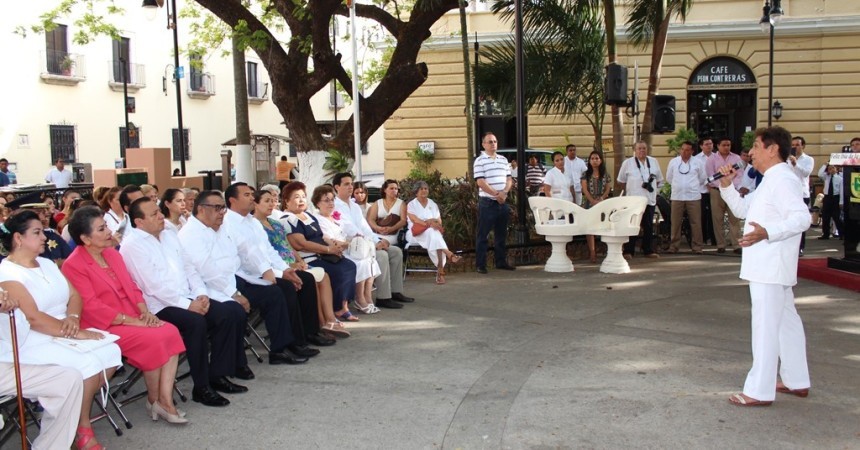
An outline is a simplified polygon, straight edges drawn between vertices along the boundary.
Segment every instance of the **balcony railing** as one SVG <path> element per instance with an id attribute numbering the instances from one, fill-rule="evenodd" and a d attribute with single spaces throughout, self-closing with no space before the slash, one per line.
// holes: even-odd
<path id="1" fill-rule="evenodd" d="M 258 83 L 254 84 L 249 84 L 248 89 L 248 95 L 249 103 L 256 104 L 260 104 L 268 100 L 269 96 L 269 83 Z"/>
<path id="2" fill-rule="evenodd" d="M 125 73 L 127 77 L 128 90 L 135 91 L 146 86 L 145 73 L 145 66 L 141 64 L 125 63 L 118 61 L 108 61 L 109 81 L 109 85 L 113 91 L 122 91 L 123 87 L 123 77 Z M 125 70 L 123 70 L 123 63 L 125 66 Z"/>
<path id="3" fill-rule="evenodd" d="M 209 73 L 197 72 L 192 72 L 189 78 L 187 93 L 190 98 L 207 98 L 215 94 L 215 76 Z"/>
<path id="4" fill-rule="evenodd" d="M 41 53 L 41 60 L 45 63 L 41 70 L 41 78 L 47 83 L 54 84 L 73 85 L 86 79 L 86 70 L 85 59 L 83 55 L 54 50 L 46 50 Z"/>

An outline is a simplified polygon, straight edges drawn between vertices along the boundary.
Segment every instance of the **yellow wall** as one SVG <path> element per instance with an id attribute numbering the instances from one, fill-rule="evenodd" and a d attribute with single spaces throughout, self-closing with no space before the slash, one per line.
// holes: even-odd
<path id="1" fill-rule="evenodd" d="M 832 152 L 838 152 L 852 137 L 860 136 L 860 59 L 860 2 L 813 0 L 783 0 L 786 18 L 777 28 L 774 49 L 774 101 L 779 100 L 784 108 L 783 118 L 773 122 L 807 138 L 808 150 L 818 165 Z M 447 15 L 436 26 L 433 40 L 423 48 L 419 59 L 429 65 L 429 79 L 401 107 L 385 125 L 385 171 L 387 176 L 403 177 L 411 167 L 405 153 L 420 141 L 435 140 L 437 156 L 433 166 L 452 178 L 467 173 L 466 130 L 462 52 L 455 31 L 459 28 L 456 15 Z M 676 129 L 686 125 L 688 78 L 698 64 L 714 56 L 731 56 L 745 62 L 755 74 L 757 85 L 757 126 L 767 125 L 769 38 L 759 30 L 757 18 L 761 16 L 762 2 L 742 0 L 698 0 L 686 23 L 672 25 L 664 59 L 659 93 L 676 96 Z M 593 131 L 584 118 L 568 119 L 531 113 L 529 117 L 529 146 L 537 148 L 552 148 L 566 145 L 565 136 L 578 145 L 582 154 L 593 142 Z M 640 50 L 627 43 L 620 27 L 619 62 L 630 67 L 630 89 L 634 62 L 639 64 L 640 109 L 644 112 L 651 49 Z M 488 13 L 474 13 L 469 16 L 470 33 L 476 32 L 483 46 L 508 34 L 509 26 Z M 666 136 L 655 135 L 653 153 L 665 167 L 670 157 L 665 146 Z M 625 117 L 625 146 L 629 148 L 632 138 L 631 120 Z M 608 115 L 603 127 L 604 139 L 611 136 L 611 123 Z M 623 22 L 625 15 L 619 7 L 618 20 Z M 844 131 L 835 131 L 840 123 Z"/>

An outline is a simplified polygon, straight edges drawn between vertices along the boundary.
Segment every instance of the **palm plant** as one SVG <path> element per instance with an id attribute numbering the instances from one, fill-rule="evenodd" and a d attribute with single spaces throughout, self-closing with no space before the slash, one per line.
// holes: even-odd
<path id="1" fill-rule="evenodd" d="M 566 119 L 582 113 L 592 126 L 597 145 L 601 141 L 604 112 L 603 91 L 604 33 L 594 5 L 597 0 L 560 0 L 532 1 L 523 2 L 523 25 L 526 32 L 523 39 L 524 68 L 526 79 L 525 105 L 527 109 L 535 109 L 542 115 L 558 114 Z M 497 45 L 487 46 L 481 52 L 482 60 L 476 73 L 476 83 L 483 94 L 491 96 L 501 105 L 501 109 L 510 111 L 515 101 L 515 90 L 512 81 L 514 72 L 515 42 L 510 38 Z M 513 21 L 513 0 L 497 0 L 491 9 L 506 20 Z"/>

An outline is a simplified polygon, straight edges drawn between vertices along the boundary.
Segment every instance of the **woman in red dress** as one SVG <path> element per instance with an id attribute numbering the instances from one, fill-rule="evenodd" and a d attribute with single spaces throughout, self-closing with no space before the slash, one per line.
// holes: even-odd
<path id="1" fill-rule="evenodd" d="M 186 350 L 176 327 L 160 320 L 149 312 L 141 292 L 132 280 L 120 254 L 113 248 L 114 242 L 100 210 L 92 205 L 74 211 L 68 224 L 69 231 L 77 246 L 70 257 L 63 263 L 62 272 L 78 291 L 83 301 L 81 328 L 94 327 L 121 336 L 117 343 L 130 364 L 143 371 L 148 392 L 147 409 L 155 421 L 160 417 L 171 423 L 187 423 L 174 406 L 172 394 L 178 363 L 178 355 Z"/>

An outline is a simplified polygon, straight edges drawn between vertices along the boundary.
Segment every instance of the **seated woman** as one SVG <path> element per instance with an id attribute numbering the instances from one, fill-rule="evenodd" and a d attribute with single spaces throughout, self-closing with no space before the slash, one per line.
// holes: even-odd
<path id="1" fill-rule="evenodd" d="M 353 186 L 353 193 L 352 198 L 355 203 L 360 207 L 364 215 L 366 216 L 370 207 L 370 206 L 367 202 L 368 196 L 368 192 L 365 183 L 361 182 L 355 182 Z"/>
<path id="2" fill-rule="evenodd" d="M 436 284 L 445 284 L 445 268 L 446 258 L 450 258 L 453 264 L 461 262 L 461 257 L 449 251 L 443 235 L 444 229 L 442 225 L 440 210 L 433 200 L 429 199 L 429 187 L 427 183 L 419 180 L 416 184 L 416 198 L 409 202 L 407 209 L 407 213 L 410 231 L 407 236 L 410 242 L 416 242 L 428 251 L 429 258 L 437 268 Z"/>
<path id="3" fill-rule="evenodd" d="M 349 333 L 338 324 L 333 310 L 332 291 L 330 279 L 323 269 L 318 267 L 311 268 L 291 246 L 288 241 L 285 227 L 278 221 L 271 218 L 276 204 L 276 196 L 264 187 L 254 192 L 255 207 L 254 216 L 261 224 L 266 233 L 270 244 L 290 267 L 297 270 L 308 271 L 314 275 L 318 301 L 320 324 L 324 332 L 335 337 L 349 337 Z"/>
<path id="4" fill-rule="evenodd" d="M 344 315 L 349 312 L 348 307 L 348 302 L 355 297 L 356 265 L 351 261 L 343 257 L 343 249 L 337 246 L 333 246 L 325 241 L 321 226 L 317 218 L 307 212 L 307 198 L 304 184 L 300 182 L 292 182 L 283 188 L 282 195 L 286 216 L 283 220 L 288 231 L 287 238 L 290 244 L 309 266 L 323 268 L 330 278 L 332 287 L 332 304 L 336 315 Z"/>
<path id="5" fill-rule="evenodd" d="M 123 187 L 119 186 L 113 186 L 99 199 L 99 205 L 102 209 L 104 213 L 103 217 L 112 233 L 117 233 L 121 226 L 127 223 L 126 215 L 120 204 L 119 198 Z"/>
<path id="6" fill-rule="evenodd" d="M 62 272 L 79 292 L 84 304 L 81 320 L 83 326 L 103 329 L 120 337 L 117 342 L 128 362 L 142 371 L 148 392 L 147 409 L 154 421 L 160 417 L 170 423 L 183 424 L 188 422 L 176 409 L 172 396 L 178 362 L 178 355 L 186 350 L 176 326 L 160 320 L 149 311 L 138 287 L 134 284 L 121 256 L 114 248 L 111 232 L 97 207 L 88 207 L 79 208 L 73 213 L 68 226 L 71 235 L 77 246 L 62 268 Z"/>
<path id="7" fill-rule="evenodd" d="M 170 229 L 178 233 L 187 221 L 186 216 L 186 212 L 185 195 L 180 189 L 170 188 L 165 190 L 160 202 L 159 207 L 165 218 L 165 228 Z"/>
<path id="8" fill-rule="evenodd" d="M 374 243 L 359 236 L 349 239 L 344 232 L 339 223 L 339 214 L 334 213 L 334 205 L 335 191 L 330 185 L 323 185 L 316 188 L 313 193 L 311 201 L 318 210 L 319 214 L 319 222 L 326 242 L 330 245 L 344 250 L 344 255 L 356 265 L 355 292 L 355 303 L 358 309 L 367 314 L 374 314 L 381 311 L 374 304 L 372 298 L 372 288 L 374 279 L 381 274 L 381 270 L 375 258 L 375 251 L 368 251 L 366 257 L 359 258 L 346 251 L 350 246 L 352 240 L 359 239 L 365 240 L 365 245 L 370 249 L 374 249 Z M 357 321 L 346 308 L 346 312 L 339 316 L 339 319 Z"/>
<path id="9" fill-rule="evenodd" d="M 406 203 L 398 197 L 399 191 L 399 186 L 395 180 L 387 179 L 382 185 L 383 198 L 376 201 L 370 208 L 366 215 L 370 226 L 380 237 L 385 239 L 392 245 L 398 245 L 398 232 L 407 224 L 406 209 Z"/>
<path id="10" fill-rule="evenodd" d="M 93 340 L 103 339 L 103 334 L 81 328 L 82 301 L 80 297 L 52 261 L 39 257 L 45 246 L 46 239 L 43 233 L 43 224 L 35 212 L 26 210 L 13 215 L 0 228 L 0 241 L 9 254 L 0 265 L 0 285 L 18 302 L 26 322 L 21 324 L 18 335 L 20 362 L 24 364 L 44 365 L 49 364 L 73 368 L 81 373 L 84 388 L 77 431 L 76 446 L 80 448 L 101 449 L 95 438 L 90 421 L 90 415 L 93 398 L 105 380 L 112 375 L 116 367 L 122 365 L 120 349 L 116 344 L 109 343 L 86 353 L 75 350 L 58 342 L 55 337 L 77 340 Z M 0 343 L 0 362 L 12 362 L 12 351 L 9 340 L 3 339 Z M 3 320 L 3 325 L 8 326 L 9 321 Z M 16 321 L 23 321 L 19 314 Z"/>

